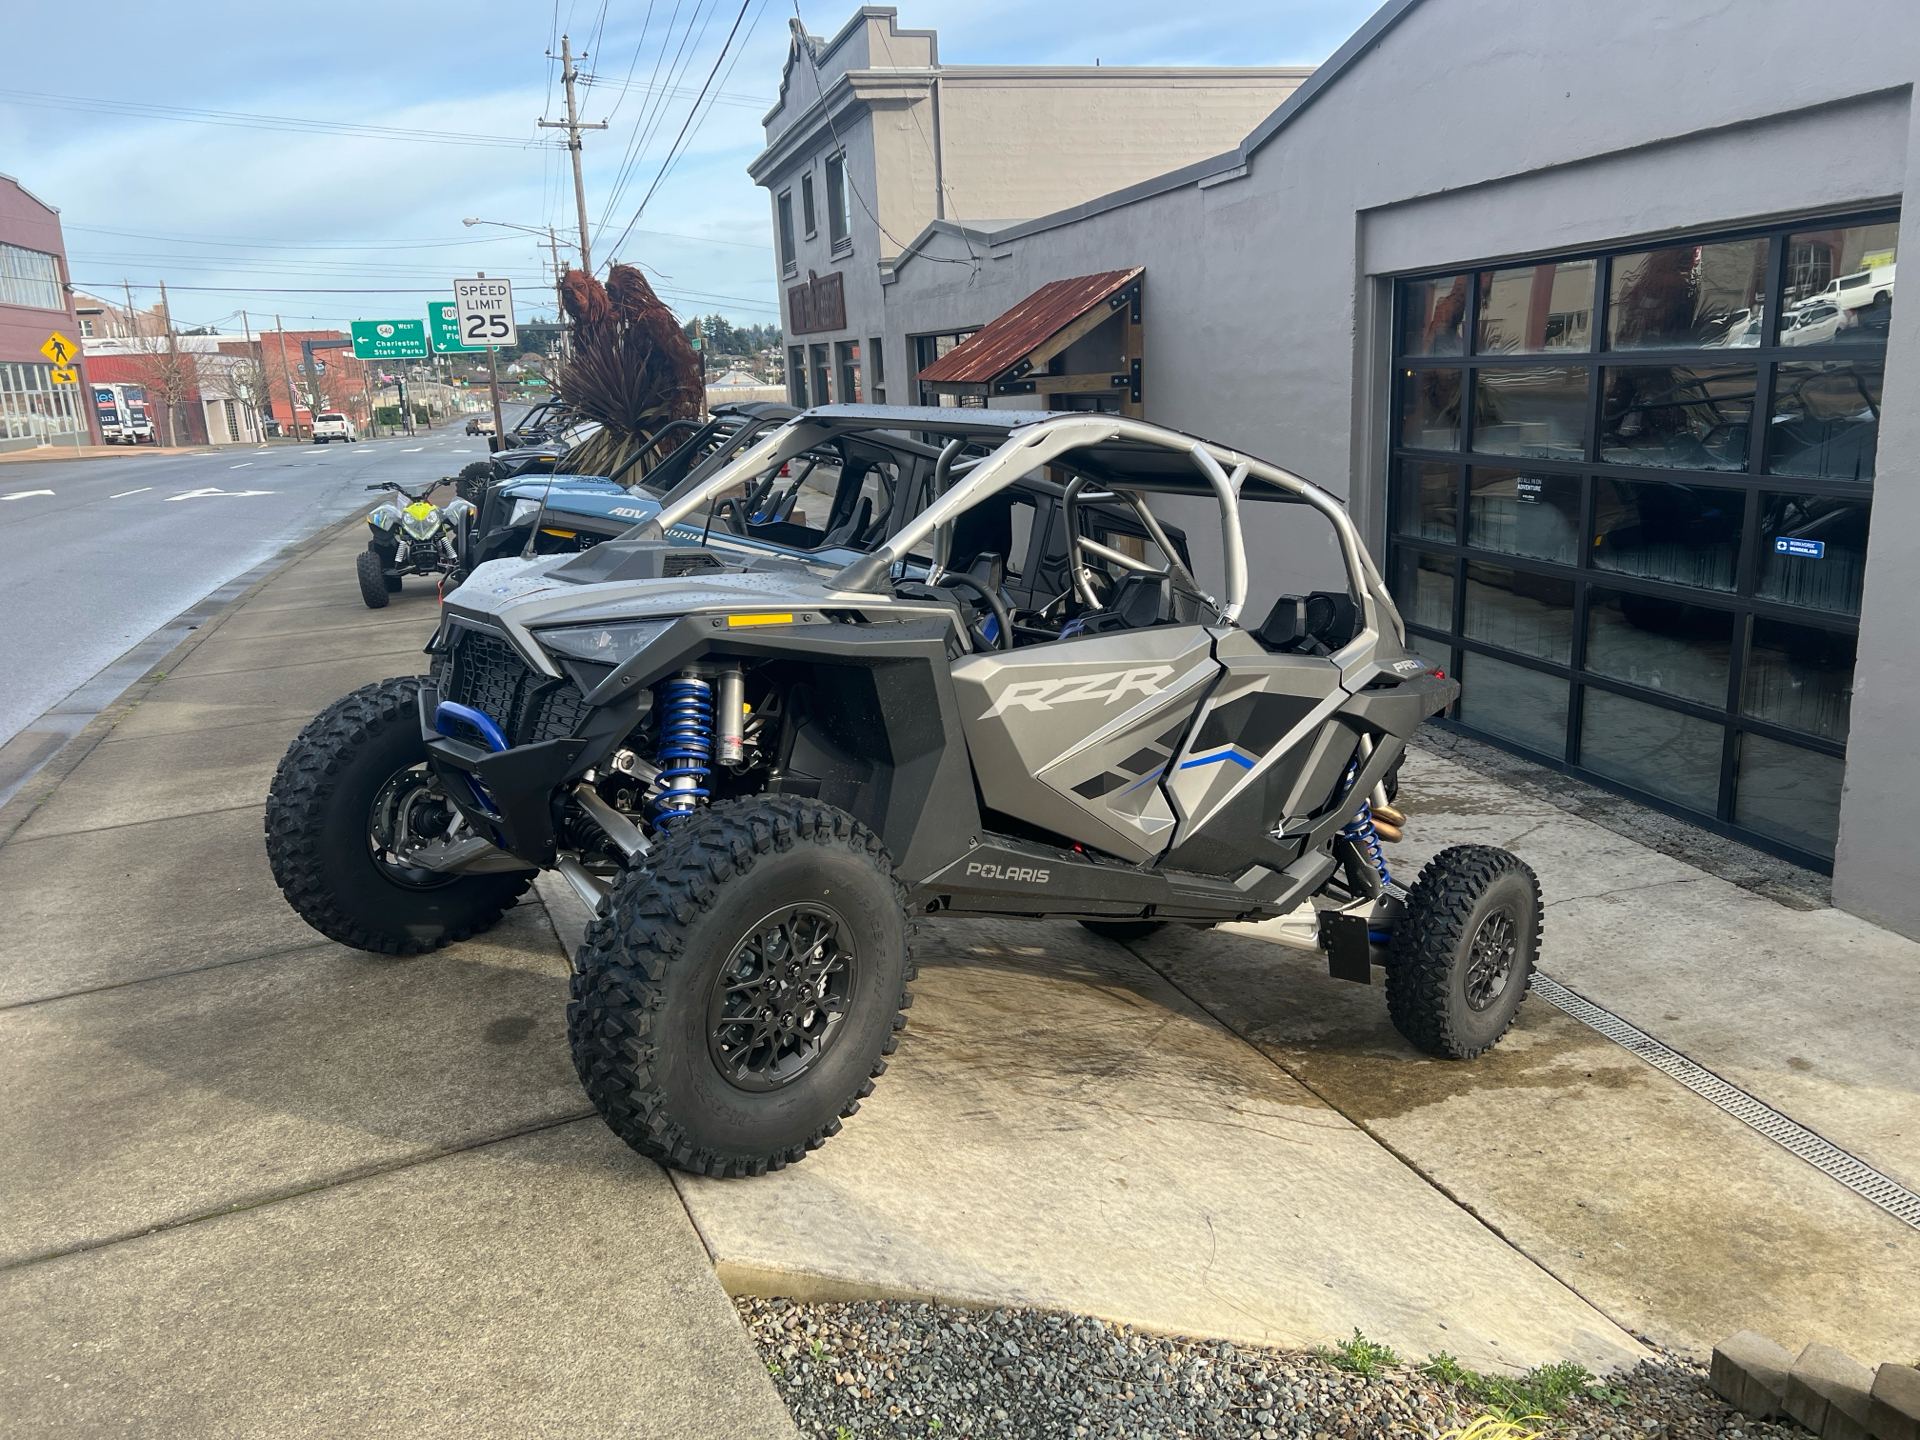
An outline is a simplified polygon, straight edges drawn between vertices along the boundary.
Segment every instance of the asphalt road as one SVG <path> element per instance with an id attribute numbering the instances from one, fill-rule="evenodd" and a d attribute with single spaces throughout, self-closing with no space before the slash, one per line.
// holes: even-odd
<path id="1" fill-rule="evenodd" d="M 465 437 L 457 427 L 420 436 L 344 444 L 230 448 L 187 455 L 128 454 L 126 458 L 0 465 L 0 686 L 0 746 L 205 595 L 356 509 L 379 503 L 364 487 L 381 481 L 417 482 L 450 474 L 485 453 L 484 439 Z"/>

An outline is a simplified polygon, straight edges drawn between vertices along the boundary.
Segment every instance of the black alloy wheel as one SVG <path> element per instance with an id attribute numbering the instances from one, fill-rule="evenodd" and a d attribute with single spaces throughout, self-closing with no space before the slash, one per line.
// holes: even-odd
<path id="1" fill-rule="evenodd" d="M 1506 1033 L 1529 989 L 1541 937 L 1542 909 L 1538 880 L 1526 863 L 1502 848 L 1473 845 L 1449 847 L 1427 863 L 1408 895 L 1405 912 L 1395 924 L 1386 976 L 1388 1010 L 1394 1026 L 1416 1048 L 1441 1058 L 1468 1059 L 1484 1053 Z"/>
<path id="2" fill-rule="evenodd" d="M 1500 908 L 1489 913 L 1481 921 L 1470 944 L 1463 990 L 1469 1008 L 1477 1012 L 1484 1012 L 1499 1002 L 1512 978 L 1517 951 L 1516 922 L 1510 908 Z"/>
<path id="3" fill-rule="evenodd" d="M 376 795 L 367 816 L 367 844 L 375 862 L 391 882 L 417 889 L 435 889 L 455 882 L 459 878 L 414 865 L 411 856 L 418 847 L 446 837 L 455 820 L 457 811 L 439 787 L 438 779 L 425 763 L 416 763 L 405 766 L 389 778 Z"/>
<path id="4" fill-rule="evenodd" d="M 859 959 L 846 922 L 830 907 L 809 902 L 782 907 L 753 925 L 735 946 L 732 961 L 716 975 L 708 1007 L 708 1048 L 714 1062 L 728 1082 L 746 1091 L 775 1091 L 795 1081 L 826 1054 L 840 1034 L 857 981 Z"/>

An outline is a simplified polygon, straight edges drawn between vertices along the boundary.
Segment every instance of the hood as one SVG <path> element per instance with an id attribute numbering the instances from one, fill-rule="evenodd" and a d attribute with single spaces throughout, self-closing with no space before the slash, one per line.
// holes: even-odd
<path id="1" fill-rule="evenodd" d="M 570 475 L 528 477 L 502 486 L 500 493 L 509 514 L 514 503 L 521 499 L 541 500 L 544 496 L 547 521 L 561 519 L 608 534 L 617 533 L 654 516 L 661 508 L 661 501 L 642 493 L 631 492 L 605 477 Z"/>

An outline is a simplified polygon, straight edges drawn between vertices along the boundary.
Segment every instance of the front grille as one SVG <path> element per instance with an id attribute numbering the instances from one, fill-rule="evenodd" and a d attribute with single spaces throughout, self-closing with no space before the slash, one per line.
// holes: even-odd
<path id="1" fill-rule="evenodd" d="M 571 680 L 557 681 L 540 677 L 503 638 L 464 628 L 457 631 L 452 646 L 452 663 L 442 698 L 478 709 L 492 718 L 512 745 L 528 744 L 572 735 L 588 710 L 581 691 Z"/>

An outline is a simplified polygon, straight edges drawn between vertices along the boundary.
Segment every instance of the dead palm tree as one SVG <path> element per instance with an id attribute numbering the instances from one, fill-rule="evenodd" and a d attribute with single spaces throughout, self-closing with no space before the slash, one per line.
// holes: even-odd
<path id="1" fill-rule="evenodd" d="M 606 474 L 636 451 L 650 447 L 661 428 L 673 420 L 698 415 L 703 395 L 699 363 L 679 323 L 636 267 L 615 264 L 605 285 L 579 269 L 569 269 L 561 285 L 562 303 L 573 323 L 573 353 L 558 374 L 558 394 L 577 412 L 605 427 L 565 462 L 574 473 Z"/>

